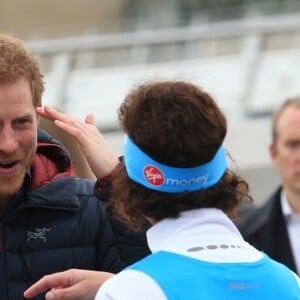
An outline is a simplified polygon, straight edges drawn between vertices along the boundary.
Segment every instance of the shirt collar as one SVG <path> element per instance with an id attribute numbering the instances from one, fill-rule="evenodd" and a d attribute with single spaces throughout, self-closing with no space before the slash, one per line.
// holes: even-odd
<path id="1" fill-rule="evenodd" d="M 290 205 L 288 200 L 287 197 L 286 193 L 284 189 L 282 189 L 281 192 L 280 198 L 281 202 L 282 212 L 283 215 L 286 220 L 290 220 L 293 216 L 298 215 L 298 214 L 294 212 L 294 211 Z"/>
<path id="2" fill-rule="evenodd" d="M 222 210 L 214 208 L 200 208 L 182 212 L 178 218 L 167 218 L 157 223 L 147 231 L 147 238 L 149 247 L 153 253 L 161 249 L 168 250 L 170 244 L 178 243 L 181 239 L 186 240 L 187 231 L 192 239 L 199 238 L 203 243 L 218 239 L 220 241 L 233 238 L 242 242 L 243 240 L 240 233 L 234 224 Z"/>

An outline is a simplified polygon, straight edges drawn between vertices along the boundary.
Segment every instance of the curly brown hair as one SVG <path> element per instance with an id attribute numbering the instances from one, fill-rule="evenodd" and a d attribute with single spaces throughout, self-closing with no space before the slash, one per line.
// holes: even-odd
<path id="1" fill-rule="evenodd" d="M 206 163 L 212 159 L 223 142 L 227 129 L 227 125 L 225 117 L 211 96 L 195 85 L 182 81 L 165 81 L 161 82 L 152 82 L 138 86 L 127 95 L 119 110 L 119 119 L 124 130 L 137 145 L 146 153 L 155 160 L 166 165 L 177 167 L 194 167 Z M 212 187 L 192 192 L 176 193 L 168 193 L 151 190 L 131 180 L 127 175 L 124 165 L 120 164 L 114 171 L 114 175 L 111 203 L 113 209 L 122 220 L 127 222 L 137 229 L 145 223 L 145 217 L 157 221 L 170 217 L 175 218 L 179 216 L 180 212 L 197 208 L 219 208 L 233 218 L 238 204 L 245 198 L 251 200 L 248 190 L 248 183 L 233 172 L 227 169 L 220 181 Z"/>
<path id="2" fill-rule="evenodd" d="M 31 89 L 33 100 L 33 105 L 36 107 L 41 105 L 41 100 L 44 89 L 43 75 L 41 71 L 41 66 L 37 57 L 33 54 L 28 51 L 22 41 L 12 36 L 8 35 L 0 35 L 0 85 L 9 84 L 14 83 L 20 79 L 25 78 L 29 82 Z"/>

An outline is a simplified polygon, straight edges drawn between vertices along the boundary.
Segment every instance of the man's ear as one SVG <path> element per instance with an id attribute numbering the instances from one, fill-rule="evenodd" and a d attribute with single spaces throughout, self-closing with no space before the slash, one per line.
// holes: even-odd
<path id="1" fill-rule="evenodd" d="M 41 116 L 39 116 L 36 112 L 37 123 L 37 127 L 39 127 L 40 119 L 41 121 Z"/>
<path id="2" fill-rule="evenodd" d="M 41 117 L 38 113 L 36 109 L 35 111 L 37 123 L 37 127 L 39 127 L 39 122 L 40 124 Z"/>
<path id="3" fill-rule="evenodd" d="M 276 161 L 277 153 L 277 149 L 275 143 L 272 143 L 269 147 L 269 152 L 271 159 L 274 164 L 276 164 L 275 161 Z"/>

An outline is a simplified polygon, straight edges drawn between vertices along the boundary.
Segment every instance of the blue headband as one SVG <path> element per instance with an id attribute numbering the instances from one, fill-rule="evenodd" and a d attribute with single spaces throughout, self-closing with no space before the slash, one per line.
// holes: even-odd
<path id="1" fill-rule="evenodd" d="M 218 150 L 213 159 L 209 162 L 199 166 L 190 168 L 182 168 L 166 166 L 154 160 L 145 153 L 126 135 L 125 137 L 124 150 L 124 161 L 127 173 L 131 179 L 147 188 L 158 191 L 170 193 L 180 193 L 190 191 L 194 191 L 207 188 L 213 186 L 220 180 L 227 168 L 225 152 L 222 146 Z"/>

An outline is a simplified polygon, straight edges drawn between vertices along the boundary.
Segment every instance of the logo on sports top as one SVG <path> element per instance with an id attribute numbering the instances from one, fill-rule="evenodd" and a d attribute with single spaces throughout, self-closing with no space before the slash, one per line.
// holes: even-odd
<path id="1" fill-rule="evenodd" d="M 163 174 L 158 168 L 154 166 L 149 165 L 144 168 L 144 176 L 147 181 L 151 184 L 157 186 L 159 186 L 163 184 L 165 179 Z"/>

